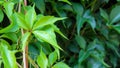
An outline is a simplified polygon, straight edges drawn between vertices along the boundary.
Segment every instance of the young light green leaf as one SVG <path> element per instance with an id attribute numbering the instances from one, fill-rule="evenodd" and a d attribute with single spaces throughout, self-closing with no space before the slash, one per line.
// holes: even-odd
<path id="1" fill-rule="evenodd" d="M 47 68 L 48 62 L 48 60 L 46 56 L 42 50 L 42 48 L 40 54 L 37 58 L 37 63 L 40 67 L 41 68 Z"/>
<path id="2" fill-rule="evenodd" d="M 80 48 L 85 49 L 86 47 L 86 43 L 85 39 L 81 36 L 76 36 L 75 39 L 80 47 Z"/>
<path id="3" fill-rule="evenodd" d="M 59 62 L 52 67 L 53 68 L 70 68 L 68 65 L 62 62 Z"/>
<path id="4" fill-rule="evenodd" d="M 28 10 L 25 16 L 25 20 L 29 27 L 32 29 L 34 22 L 36 18 L 36 13 L 34 9 L 34 7 L 30 7 L 32 8 Z"/>
<path id="5" fill-rule="evenodd" d="M 16 62 L 15 52 L 9 50 L 8 47 L 9 46 L 11 46 L 3 42 L 0 43 L 0 47 L 1 51 L 0 49 L 2 57 L 2 58 L 5 68 L 18 68 Z"/>
<path id="6" fill-rule="evenodd" d="M 15 18 L 14 14 L 13 14 L 10 19 L 11 21 L 10 25 L 0 30 L 0 33 L 4 33 L 13 32 L 17 31 L 19 28 L 15 20 Z"/>
<path id="7" fill-rule="evenodd" d="M 52 16 L 41 16 L 41 17 L 34 25 L 33 30 L 38 29 L 47 25 L 55 23 L 56 21 L 65 19 L 65 17 L 63 18 L 59 18 Z"/>
<path id="8" fill-rule="evenodd" d="M 58 45 L 56 41 L 55 35 L 53 31 L 49 30 L 50 31 L 46 31 L 36 30 L 37 31 L 33 31 L 33 35 L 34 34 L 37 39 L 38 37 L 38 40 L 42 40 L 50 44 L 54 47 L 56 47 L 60 49 L 61 49 Z M 50 33 L 51 33 L 51 34 L 50 35 Z"/>
<path id="9" fill-rule="evenodd" d="M 55 62 L 57 59 L 57 54 L 55 50 L 54 52 L 50 53 L 49 57 L 48 58 L 50 66 L 52 66 Z"/>
<path id="10" fill-rule="evenodd" d="M 102 9 L 100 7 L 100 15 L 108 22 L 109 21 L 109 17 L 107 13 Z"/>
<path id="11" fill-rule="evenodd" d="M 111 22 L 110 24 L 112 24 L 120 20 L 120 12 L 119 14 L 120 10 L 120 8 L 119 10 L 120 6 L 115 6 L 112 10 L 110 14 L 110 18 Z"/>
<path id="12" fill-rule="evenodd" d="M 18 39 L 16 34 L 14 33 L 6 33 L 0 36 L 0 37 L 7 38 L 13 41 L 14 42 L 16 42 Z"/>
<path id="13" fill-rule="evenodd" d="M 60 1 L 70 4 L 68 5 L 73 5 L 69 2 L 71 1 L 65 0 L 57 0 Z"/>
<path id="14" fill-rule="evenodd" d="M 0 8 L 0 23 L 3 21 L 4 15 L 2 10 Z"/>
<path id="15" fill-rule="evenodd" d="M 43 15 L 45 11 L 45 1 L 43 0 L 32 0 L 34 1 L 36 6 L 40 11 Z"/>
<path id="16" fill-rule="evenodd" d="M 15 20 L 20 27 L 25 29 L 28 30 L 30 29 L 30 27 L 28 23 L 26 23 L 24 15 L 16 13 L 15 14 Z"/>
<path id="17" fill-rule="evenodd" d="M 22 49 L 23 51 L 26 45 L 27 43 L 28 45 L 28 41 L 30 36 L 30 32 L 26 32 L 23 36 L 21 40 L 22 42 Z"/>
<path id="18" fill-rule="evenodd" d="M 7 15 L 9 19 L 10 17 L 13 13 L 14 3 L 12 2 L 5 2 L 3 5 L 5 9 L 5 12 Z"/>

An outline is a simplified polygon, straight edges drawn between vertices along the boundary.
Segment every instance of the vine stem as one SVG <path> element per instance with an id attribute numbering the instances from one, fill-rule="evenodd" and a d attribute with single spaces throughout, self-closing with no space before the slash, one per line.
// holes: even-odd
<path id="1" fill-rule="evenodd" d="M 23 51 L 23 64 L 24 68 L 28 68 L 28 43 L 27 43 Z M 24 5 L 27 6 L 27 0 L 24 0 Z M 22 31 L 22 35 L 24 35 L 24 30 L 22 28 L 21 33 Z M 26 14 L 26 11 L 25 12 Z"/>

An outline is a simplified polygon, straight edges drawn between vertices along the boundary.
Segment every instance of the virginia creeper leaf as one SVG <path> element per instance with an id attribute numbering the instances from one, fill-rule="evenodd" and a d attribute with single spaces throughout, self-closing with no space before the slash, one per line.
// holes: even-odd
<path id="1" fill-rule="evenodd" d="M 0 23 L 3 21 L 4 15 L 2 10 L 0 8 Z"/>
<path id="2" fill-rule="evenodd" d="M 38 29 L 47 25 L 55 23 L 56 21 L 65 19 L 65 17 L 63 18 L 59 18 L 52 16 L 41 16 L 41 17 L 34 25 L 33 30 L 36 29 Z"/>
<path id="3" fill-rule="evenodd" d="M 52 67 L 53 68 L 70 68 L 68 65 L 62 62 L 59 62 Z"/>
<path id="4" fill-rule="evenodd" d="M 0 53 L 1 51 L 2 58 L 5 68 L 18 68 L 16 62 L 15 52 L 9 50 L 8 47 L 9 45 L 3 42 L 0 42 L 0 50 L 1 48 Z"/>
<path id="5" fill-rule="evenodd" d="M 32 29 L 32 27 L 36 18 L 36 13 L 34 9 L 34 7 L 32 7 L 32 8 L 28 10 L 25 16 L 25 20 L 29 27 Z"/>
<path id="6" fill-rule="evenodd" d="M 37 58 L 37 61 L 38 65 L 42 68 L 47 68 L 48 62 L 48 60 L 46 56 L 42 50 L 42 48 L 40 54 Z"/>

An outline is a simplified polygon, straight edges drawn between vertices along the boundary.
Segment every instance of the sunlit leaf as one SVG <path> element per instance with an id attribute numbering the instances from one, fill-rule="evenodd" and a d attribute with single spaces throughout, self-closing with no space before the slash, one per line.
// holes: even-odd
<path id="1" fill-rule="evenodd" d="M 50 53 L 49 58 L 49 63 L 51 67 L 53 64 L 53 62 L 54 64 L 57 59 L 57 54 L 55 50 L 54 52 Z"/>
<path id="2" fill-rule="evenodd" d="M 66 19 L 64 18 L 59 18 L 52 16 L 41 16 L 39 20 L 35 23 L 33 29 L 38 29 L 47 25 L 55 23 L 56 21 Z"/>
<path id="3" fill-rule="evenodd" d="M 70 68 L 68 65 L 62 62 L 60 62 L 56 64 L 51 68 Z"/>
<path id="4" fill-rule="evenodd" d="M 5 11 L 5 12 L 9 18 L 11 18 L 9 17 L 13 14 L 14 4 L 13 2 L 6 2 L 2 5 L 4 5 Z"/>
<path id="5" fill-rule="evenodd" d="M 41 50 L 40 54 L 37 58 L 37 62 L 40 67 L 43 68 L 47 68 L 48 62 L 48 60 L 46 56 L 42 50 Z"/>
<path id="6" fill-rule="evenodd" d="M 15 52 L 14 51 L 10 51 L 8 48 L 9 45 L 3 42 L 0 42 L 0 50 L 1 48 L 0 53 L 1 51 L 2 58 L 5 68 L 18 68 L 16 62 Z"/>
<path id="7" fill-rule="evenodd" d="M 39 41 L 40 39 L 50 44 L 54 47 L 56 47 L 60 49 L 62 49 L 58 46 L 54 32 L 51 30 L 45 31 L 37 30 L 32 33 L 34 34 L 36 38 L 38 38 Z"/>
<path id="8" fill-rule="evenodd" d="M 30 32 L 26 32 L 22 37 L 21 42 L 22 40 L 22 47 L 23 51 L 26 45 L 27 43 L 28 45 L 28 41 L 30 36 Z"/>
<path id="9" fill-rule="evenodd" d="M 24 15 L 16 13 L 15 14 L 15 20 L 19 26 L 27 30 L 31 28 L 30 27 L 28 23 L 26 23 Z"/>
<path id="10" fill-rule="evenodd" d="M 0 8 L 0 23 L 3 21 L 4 15 L 2 10 Z"/>
<path id="11" fill-rule="evenodd" d="M 30 7 L 32 8 L 28 10 L 25 16 L 25 20 L 29 27 L 32 29 L 34 22 L 36 18 L 36 13 L 34 9 L 34 7 Z"/>
<path id="12" fill-rule="evenodd" d="M 6 27 L 0 30 L 0 33 L 4 33 L 13 32 L 17 31 L 19 28 L 15 20 L 15 16 L 13 14 L 11 17 L 11 21 L 10 25 L 9 25 Z"/>
<path id="13" fill-rule="evenodd" d="M 6 33 L 0 36 L 0 37 L 7 38 L 13 41 L 14 42 L 18 41 L 16 40 L 18 39 L 16 34 L 14 33 Z"/>

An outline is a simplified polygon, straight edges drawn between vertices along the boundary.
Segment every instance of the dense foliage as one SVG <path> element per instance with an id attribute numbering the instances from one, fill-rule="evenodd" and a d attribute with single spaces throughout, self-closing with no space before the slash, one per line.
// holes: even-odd
<path id="1" fill-rule="evenodd" d="M 0 0 L 0 68 L 119 68 L 120 66 L 120 60 L 119 62 L 120 56 L 120 36 L 119 38 L 120 32 L 120 0 Z"/>

